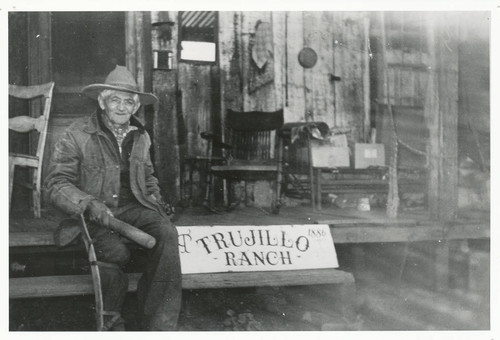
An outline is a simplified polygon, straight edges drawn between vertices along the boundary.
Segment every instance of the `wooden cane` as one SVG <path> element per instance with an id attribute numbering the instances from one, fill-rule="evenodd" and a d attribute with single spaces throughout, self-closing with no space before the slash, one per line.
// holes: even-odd
<path id="1" fill-rule="evenodd" d="M 128 224 L 113 217 L 110 217 L 109 223 L 108 227 L 113 230 L 146 248 L 149 249 L 153 248 L 155 246 L 156 242 L 155 238 L 139 229 Z"/>

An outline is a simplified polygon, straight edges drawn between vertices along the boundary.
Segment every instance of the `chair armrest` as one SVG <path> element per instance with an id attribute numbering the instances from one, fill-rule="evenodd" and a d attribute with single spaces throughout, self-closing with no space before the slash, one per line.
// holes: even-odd
<path id="1" fill-rule="evenodd" d="M 220 135 L 215 134 L 209 131 L 204 131 L 200 133 L 201 138 L 208 140 L 213 140 L 216 136 L 220 137 Z"/>
<path id="2" fill-rule="evenodd" d="M 210 143 L 212 143 L 212 146 L 215 148 L 229 149 L 233 147 L 229 144 L 222 142 L 222 136 L 208 131 L 205 131 L 200 133 L 201 138 L 205 139 Z"/>

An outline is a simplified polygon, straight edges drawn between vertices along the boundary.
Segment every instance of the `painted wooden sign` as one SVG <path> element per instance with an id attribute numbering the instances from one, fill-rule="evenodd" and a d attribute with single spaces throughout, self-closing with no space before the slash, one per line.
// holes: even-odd
<path id="1" fill-rule="evenodd" d="M 204 273 L 240 271 L 263 271 L 309 269 L 324 268 L 338 268 L 338 263 L 335 249 L 328 225 L 301 225 L 237 226 L 177 226 L 179 237 L 179 248 L 183 273 Z"/>

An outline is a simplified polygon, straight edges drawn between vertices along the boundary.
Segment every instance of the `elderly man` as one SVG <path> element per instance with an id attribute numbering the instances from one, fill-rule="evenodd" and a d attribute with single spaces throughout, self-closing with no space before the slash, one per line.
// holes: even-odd
<path id="1" fill-rule="evenodd" d="M 106 77 L 105 84 L 93 84 L 84 88 L 83 93 L 98 101 L 99 107 L 87 120 L 74 122 L 56 145 L 49 164 L 45 187 L 49 199 L 55 206 L 72 215 L 83 214 L 88 221 L 88 228 L 96 251 L 102 283 L 104 306 L 105 328 L 113 330 L 125 330 L 120 313 L 127 290 L 127 277 L 121 269 L 129 261 L 130 252 L 120 235 L 107 228 L 110 216 L 128 223 L 155 237 L 156 245 L 148 253 L 148 261 L 138 287 L 139 316 L 141 328 L 145 330 L 175 330 L 181 303 L 181 277 L 177 233 L 168 216 L 169 212 L 161 196 L 157 180 L 153 175 L 153 169 L 149 154 L 150 138 L 143 126 L 134 115 L 141 105 L 153 104 L 158 100 L 154 95 L 140 92 L 132 74 L 124 66 L 118 66 Z"/>

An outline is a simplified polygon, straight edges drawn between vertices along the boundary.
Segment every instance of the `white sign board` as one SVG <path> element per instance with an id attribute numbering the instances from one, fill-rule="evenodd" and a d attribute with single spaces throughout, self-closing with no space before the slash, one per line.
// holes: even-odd
<path id="1" fill-rule="evenodd" d="M 182 273 L 200 273 L 287 270 L 329 268 L 338 268 L 338 263 L 334 245 L 328 225 L 319 225 L 310 225 L 228 226 L 178 226 L 179 245 Z"/>

